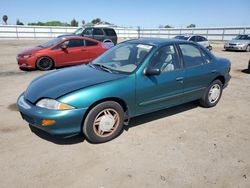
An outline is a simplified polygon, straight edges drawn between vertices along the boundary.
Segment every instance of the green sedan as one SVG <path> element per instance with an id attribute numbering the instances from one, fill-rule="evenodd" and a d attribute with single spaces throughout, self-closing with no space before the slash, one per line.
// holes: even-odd
<path id="1" fill-rule="evenodd" d="M 195 100 L 199 100 L 202 106 L 207 107 L 212 107 L 216 105 L 220 99 L 223 89 L 227 86 L 230 79 L 229 73 L 231 64 L 229 60 L 216 57 L 206 49 L 198 44 L 191 42 L 178 40 L 156 39 L 140 39 L 123 42 L 112 48 L 89 64 L 61 69 L 44 75 L 33 80 L 25 92 L 21 94 L 17 101 L 17 105 L 22 116 L 32 127 L 36 127 L 53 135 L 71 136 L 82 132 L 91 143 L 100 143 L 108 141 L 118 136 L 129 122 L 130 118 Z"/>

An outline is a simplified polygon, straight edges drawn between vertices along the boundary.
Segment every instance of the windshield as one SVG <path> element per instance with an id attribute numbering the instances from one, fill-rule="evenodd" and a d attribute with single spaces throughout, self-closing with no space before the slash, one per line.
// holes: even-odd
<path id="1" fill-rule="evenodd" d="M 79 28 L 73 33 L 76 35 L 81 34 L 83 32 L 83 28 Z"/>
<path id="2" fill-rule="evenodd" d="M 189 36 L 186 36 L 180 35 L 178 36 L 173 37 L 176 39 L 187 40 L 188 40 Z"/>
<path id="3" fill-rule="evenodd" d="M 114 47 L 109 50 L 104 54 L 99 57 L 92 62 L 92 66 L 93 65 L 104 67 L 112 71 L 116 71 L 126 73 L 131 73 L 140 65 L 150 52 L 154 46 L 136 43 L 123 43 Z"/>
<path id="4" fill-rule="evenodd" d="M 234 39 L 241 40 L 250 40 L 250 36 L 248 35 L 239 35 Z"/>
<path id="5" fill-rule="evenodd" d="M 52 47 L 54 45 L 58 43 L 63 40 L 64 40 L 64 39 L 60 37 L 55 39 L 54 39 L 50 41 L 48 41 L 48 42 L 41 45 L 39 45 L 39 47 L 46 48 Z"/>

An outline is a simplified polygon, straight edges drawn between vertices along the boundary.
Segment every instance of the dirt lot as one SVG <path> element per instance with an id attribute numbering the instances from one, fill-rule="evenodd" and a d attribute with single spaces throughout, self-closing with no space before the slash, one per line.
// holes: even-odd
<path id="1" fill-rule="evenodd" d="M 221 100 L 215 108 L 207 109 L 200 107 L 194 102 L 143 116 L 133 119 L 128 129 L 121 135 L 113 141 L 104 144 L 94 145 L 89 143 L 79 136 L 69 139 L 57 139 L 44 134 L 35 134 L 31 132 L 26 122 L 22 120 L 19 114 L 16 110 L 15 103 L 18 96 L 27 86 L 32 79 L 45 73 L 40 71 L 24 72 L 20 71 L 17 67 L 15 58 L 17 53 L 23 49 L 41 43 L 41 41 L 0 41 L 0 117 L 0 187 L 81 187 L 93 188 L 142 187 L 172 187 L 185 188 L 194 187 L 201 188 L 221 187 L 225 188 L 250 187 L 250 75 L 240 71 L 245 69 L 250 58 L 250 53 L 240 52 L 228 52 L 222 51 L 222 45 L 216 45 L 213 50 L 216 55 L 229 58 L 232 62 L 231 81 L 229 87 L 225 89 Z"/>

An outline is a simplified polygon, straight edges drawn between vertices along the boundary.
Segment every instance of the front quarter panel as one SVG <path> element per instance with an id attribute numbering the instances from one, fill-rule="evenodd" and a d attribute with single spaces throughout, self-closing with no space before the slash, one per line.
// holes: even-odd
<path id="1" fill-rule="evenodd" d="M 63 96 L 59 97 L 58 100 L 62 102 L 73 106 L 77 108 L 89 108 L 90 106 L 98 101 L 104 100 L 110 98 L 117 98 L 124 101 L 126 103 L 128 110 L 130 116 L 133 116 L 135 113 L 135 76 L 136 75 L 132 74 L 123 78 L 116 80 L 99 84 L 82 89 L 75 91 Z"/>

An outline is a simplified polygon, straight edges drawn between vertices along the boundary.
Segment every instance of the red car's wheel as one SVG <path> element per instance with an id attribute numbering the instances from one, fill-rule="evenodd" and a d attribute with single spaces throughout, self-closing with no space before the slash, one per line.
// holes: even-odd
<path id="1" fill-rule="evenodd" d="M 40 71 L 44 71 L 52 69 L 54 67 L 54 63 L 52 59 L 48 57 L 41 57 L 37 60 L 36 65 L 37 69 L 42 70 Z"/>

